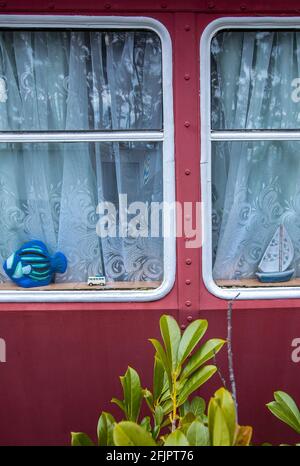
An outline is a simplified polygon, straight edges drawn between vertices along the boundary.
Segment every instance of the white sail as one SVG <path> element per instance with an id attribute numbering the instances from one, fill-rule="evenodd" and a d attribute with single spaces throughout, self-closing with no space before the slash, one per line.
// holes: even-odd
<path id="1" fill-rule="evenodd" d="M 259 264 L 258 269 L 261 272 L 268 273 L 281 272 L 287 270 L 291 264 L 293 260 L 294 256 L 294 249 L 293 244 L 287 231 L 283 225 L 280 225 L 275 232 Z"/>

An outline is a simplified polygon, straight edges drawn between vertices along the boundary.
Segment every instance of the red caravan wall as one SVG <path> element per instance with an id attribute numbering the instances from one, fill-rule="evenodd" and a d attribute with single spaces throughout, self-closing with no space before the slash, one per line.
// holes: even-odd
<path id="1" fill-rule="evenodd" d="M 186 325 L 188 316 L 208 318 L 210 336 L 226 337 L 226 303 L 208 294 L 201 280 L 201 263 L 199 250 L 185 249 L 184 240 L 177 240 L 177 281 L 171 293 L 161 301 L 146 304 L 136 303 L 119 304 L 95 303 L 52 303 L 0 304 L 0 337 L 5 338 L 7 345 L 7 363 L 0 365 L 0 444 L 36 445 L 41 444 L 69 444 L 69 431 L 82 430 L 94 435 L 98 415 L 101 409 L 110 409 L 109 400 L 119 393 L 118 375 L 124 372 L 128 363 L 142 372 L 144 385 L 150 384 L 152 350 L 146 338 L 157 335 L 158 319 L 162 312 L 171 313 Z M 230 11 L 226 0 L 128 1 L 65 0 L 61 1 L 8 0 L 0 2 L 0 13 L 19 13 L 111 15 L 149 15 L 159 20 L 169 29 L 173 44 L 176 176 L 176 192 L 178 201 L 196 201 L 200 199 L 199 168 L 200 164 L 199 111 L 199 39 L 204 27 L 219 15 L 298 15 L 299 1 L 260 1 L 230 1 Z M 300 300 L 277 300 L 273 301 L 248 301 L 236 303 L 234 311 L 234 357 L 241 423 L 253 424 L 255 432 L 255 441 L 296 441 L 292 433 L 272 417 L 263 406 L 271 400 L 273 391 L 280 388 L 288 391 L 300 402 L 300 366 L 291 361 L 291 341 L 300 335 Z M 217 376 L 201 393 L 207 397 L 220 383 Z M 226 352 L 218 358 L 223 371 L 226 376 Z M 187 119 L 191 123 L 188 128 L 183 125 Z M 191 265 L 186 264 L 186 258 L 191 258 Z M 192 280 L 190 285 L 185 284 L 186 279 Z M 184 79 L 185 74 L 190 74 L 190 79 Z M 190 169 L 190 176 L 185 174 L 186 169 Z"/>

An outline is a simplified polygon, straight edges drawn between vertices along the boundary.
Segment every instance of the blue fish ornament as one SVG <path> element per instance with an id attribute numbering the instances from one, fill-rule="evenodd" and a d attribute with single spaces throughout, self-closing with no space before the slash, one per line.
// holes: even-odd
<path id="1" fill-rule="evenodd" d="M 8 257 L 5 261 L 3 265 L 4 270 L 10 279 L 15 282 L 18 286 L 26 288 L 49 285 L 54 279 L 55 273 L 65 273 L 67 266 L 67 260 L 64 254 L 60 252 L 58 252 L 51 257 L 46 246 L 42 241 L 34 240 L 25 243 L 22 247 Z"/>

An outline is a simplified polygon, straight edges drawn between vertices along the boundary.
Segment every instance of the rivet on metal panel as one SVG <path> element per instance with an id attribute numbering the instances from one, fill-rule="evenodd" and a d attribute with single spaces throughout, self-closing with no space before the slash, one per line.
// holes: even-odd
<path id="1" fill-rule="evenodd" d="M 184 125 L 185 127 L 189 127 L 190 126 L 190 122 L 189 121 L 185 121 Z"/>
<path id="2" fill-rule="evenodd" d="M 190 314 L 188 317 L 187 315 L 187 321 L 190 322 L 194 319 L 193 318 Z"/>
<path id="3" fill-rule="evenodd" d="M 186 81 L 190 80 L 190 74 L 186 73 L 184 76 L 184 78 Z"/>
<path id="4" fill-rule="evenodd" d="M 161 6 L 161 8 L 165 9 L 165 7 L 166 9 L 168 5 L 167 4 L 167 3 L 162 3 Z"/>
<path id="5" fill-rule="evenodd" d="M 185 324 L 181 324 L 181 329 L 184 330 L 185 330 L 186 326 Z"/>
<path id="6" fill-rule="evenodd" d="M 191 284 L 191 280 L 190 279 L 186 279 L 185 282 L 186 285 L 190 285 Z"/>
<path id="7" fill-rule="evenodd" d="M 190 307 L 192 303 L 190 303 L 192 302 L 188 300 L 185 302 L 185 306 L 188 307 Z"/>
<path id="8" fill-rule="evenodd" d="M 191 28 L 190 25 L 186 24 L 184 28 L 186 32 L 187 30 L 187 32 L 190 31 Z"/>
<path id="9" fill-rule="evenodd" d="M 191 170 L 189 169 L 185 169 L 185 175 L 189 176 L 191 174 Z"/>
<path id="10" fill-rule="evenodd" d="M 109 3 L 107 3 L 104 5 L 105 9 L 111 9 L 111 4 Z"/>
<path id="11" fill-rule="evenodd" d="M 244 11 L 247 10 L 247 5 L 243 4 L 240 5 L 240 10 Z"/>
<path id="12" fill-rule="evenodd" d="M 213 1 L 209 1 L 208 4 L 208 8 L 211 9 L 215 8 L 215 2 Z"/>
<path id="13" fill-rule="evenodd" d="M 189 258 L 187 258 L 185 262 L 186 262 L 187 265 L 191 265 L 192 264 L 192 260 Z"/>

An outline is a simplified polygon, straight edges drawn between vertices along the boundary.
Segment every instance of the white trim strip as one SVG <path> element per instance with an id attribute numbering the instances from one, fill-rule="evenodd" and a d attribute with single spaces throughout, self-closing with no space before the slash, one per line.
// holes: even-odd
<path id="1" fill-rule="evenodd" d="M 223 29 L 295 29 L 300 30 L 300 20 L 296 17 L 224 17 L 212 21 L 203 32 L 200 43 L 200 79 L 201 89 L 200 96 L 201 118 L 201 171 L 202 211 L 203 218 L 202 225 L 203 244 L 202 251 L 202 266 L 203 280 L 208 291 L 217 297 L 229 300 L 238 297 L 237 299 L 267 299 L 300 298 L 300 287 L 284 287 L 280 286 L 268 288 L 244 288 L 228 289 L 217 286 L 212 275 L 212 229 L 211 220 L 212 212 L 211 197 L 212 193 L 211 180 L 211 141 L 242 140 L 300 140 L 300 131 L 249 131 L 234 132 L 224 131 L 211 133 L 211 109 L 210 105 L 211 99 L 211 71 L 210 48 L 211 40 L 217 32 Z"/>
<path id="2" fill-rule="evenodd" d="M 300 131 L 246 131 L 219 131 L 211 133 L 211 141 L 250 141 L 279 140 L 300 140 Z"/>
<path id="3" fill-rule="evenodd" d="M 150 132 L 130 134 L 129 140 L 163 140 L 163 199 L 167 204 L 175 201 L 174 135 L 173 107 L 172 44 L 169 32 L 163 24 L 151 17 L 101 16 L 17 15 L 0 15 L 0 27 L 16 29 L 17 28 L 55 28 L 108 29 L 145 29 L 154 31 L 160 38 L 162 46 L 163 109 L 164 132 Z M 21 290 L 17 292 L 13 291 L 0 291 L 0 301 L 9 302 L 122 302 L 153 301 L 163 298 L 172 288 L 175 282 L 176 264 L 176 237 L 164 238 L 164 278 L 162 284 L 155 290 L 138 290 L 84 291 L 47 291 Z M 12 134 L 16 141 L 24 141 L 28 135 L 22 134 Z M 55 133 L 56 140 L 66 142 L 65 134 Z M 116 133 L 110 133 L 105 141 L 116 140 Z M 176 219 L 174 215 L 171 221 L 173 231 L 176 232 Z M 30 134 L 30 138 L 36 142 L 41 135 Z M 87 135 L 78 134 L 79 141 L 86 141 Z M 169 222 L 168 212 L 164 212 L 164 222 Z M 0 140 L 5 141 L 8 135 L 1 133 Z M 124 132 L 120 132 L 120 140 L 125 141 Z M 95 140 L 95 134 L 87 136 L 92 138 L 87 140 Z M 103 138 L 104 133 L 98 133 L 99 137 Z M 49 133 L 44 140 L 49 140 Z M 153 139 L 149 139 L 151 133 Z"/>
<path id="4" fill-rule="evenodd" d="M 142 131 L 144 132 L 138 131 L 117 131 L 115 132 L 24 132 L 17 133 L 15 132 L 0 132 L 0 142 L 69 142 L 115 142 L 138 141 L 144 141 L 148 142 L 155 141 L 163 141 L 164 137 L 164 133 L 159 131 Z"/>
<path id="5" fill-rule="evenodd" d="M 151 30 L 157 33 L 162 40 L 170 39 L 169 33 L 163 24 L 154 18 L 141 16 L 107 16 L 69 15 L 48 15 L 32 14 L 28 15 L 8 14 L 0 14 L 0 27 L 16 29 L 43 29 L 41 28 L 62 29 L 68 28 L 77 29 L 134 29 L 144 29 Z"/>

